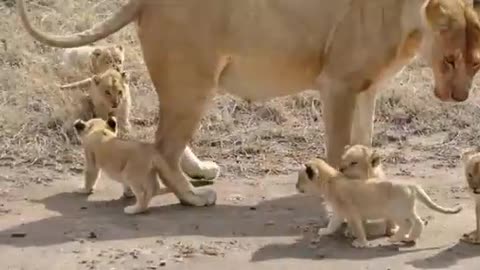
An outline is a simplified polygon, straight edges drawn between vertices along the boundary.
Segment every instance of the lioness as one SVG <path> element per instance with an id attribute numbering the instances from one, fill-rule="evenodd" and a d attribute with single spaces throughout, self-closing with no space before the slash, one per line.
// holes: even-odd
<path id="1" fill-rule="evenodd" d="M 475 202 L 476 229 L 469 233 L 464 234 L 462 238 L 463 241 L 474 244 L 480 244 L 480 149 L 465 152 L 462 156 L 462 160 L 464 165 L 464 169 L 466 180 L 472 196 Z"/>
<path id="2" fill-rule="evenodd" d="M 187 186 L 188 181 L 181 172 L 179 161 L 187 144 L 192 137 L 209 103 L 218 89 L 254 101 L 298 93 L 307 89 L 318 89 L 322 98 L 322 114 L 325 122 L 327 159 L 331 165 L 337 167 L 345 144 L 358 144 L 371 145 L 376 93 L 380 83 L 391 77 L 412 60 L 421 46 L 434 75 L 434 95 L 442 101 L 462 102 L 468 98 L 472 79 L 480 67 L 480 23 L 474 9 L 462 0 L 372 0 L 368 1 L 332 0 L 216 0 L 206 1 L 188 0 L 171 2 L 164 0 L 153 1 L 130 0 L 109 18 L 85 31 L 65 36 L 47 34 L 33 27 L 27 16 L 24 0 L 16 0 L 18 11 L 25 28 L 36 40 L 55 47 L 79 47 L 107 37 L 135 20 L 144 59 L 161 103 L 155 145 L 161 170 L 165 181 L 175 186 Z M 214 192 L 200 193 L 188 188 L 177 190 L 176 195 L 190 205 L 202 206 L 213 202 Z"/>
<path id="3" fill-rule="evenodd" d="M 334 213 L 327 227 L 320 232 L 321 236 L 331 234 L 337 230 L 345 218 L 352 229 L 356 238 L 351 245 L 355 247 L 364 247 L 368 244 L 362 222 L 365 219 L 384 219 L 393 220 L 399 227 L 398 231 L 388 239 L 392 242 L 402 241 L 413 242 L 421 235 L 424 225 L 415 208 L 416 201 L 419 200 L 431 209 L 441 213 L 454 214 L 463 210 L 460 206 L 453 208 L 444 208 L 434 203 L 419 185 L 406 183 L 387 181 L 377 179 L 359 180 L 350 179 L 321 159 L 315 159 L 305 164 L 305 169 L 300 171 L 296 187 L 300 193 L 321 193 L 333 209 Z"/>
<path id="4" fill-rule="evenodd" d="M 347 145 L 341 158 L 339 171 L 343 173 L 347 178 L 354 179 L 363 179 L 365 180 L 375 178 L 385 179 L 385 175 L 381 162 L 381 158 L 377 151 L 364 145 L 357 144 L 355 145 Z M 373 232 L 370 228 L 366 231 L 368 235 L 376 236 L 381 234 L 389 236 L 393 235 L 396 231 L 397 227 L 393 221 L 389 220 L 385 222 L 376 222 L 376 225 L 387 225 L 385 226 L 379 226 L 382 233 Z M 346 236 L 352 233 L 350 229 L 345 231 Z M 366 227 L 364 222 L 364 226 Z"/>
<path id="5" fill-rule="evenodd" d="M 161 188 L 157 178 L 158 171 L 154 162 L 155 154 L 154 148 L 150 144 L 117 138 L 117 122 L 115 117 L 111 116 L 106 121 L 100 118 L 95 118 L 85 121 L 79 119 L 75 121 L 74 128 L 78 135 L 82 143 L 85 154 L 85 178 L 83 186 L 78 192 L 88 194 L 92 193 L 95 185 L 102 171 L 106 173 L 110 178 L 123 184 L 124 192 L 124 196 L 128 196 L 132 191 L 136 198 L 136 205 L 129 206 L 124 209 L 125 214 L 136 214 L 146 211 L 150 201 L 153 196 L 172 192 L 171 188 Z M 197 185 L 202 182 L 191 182 Z"/>

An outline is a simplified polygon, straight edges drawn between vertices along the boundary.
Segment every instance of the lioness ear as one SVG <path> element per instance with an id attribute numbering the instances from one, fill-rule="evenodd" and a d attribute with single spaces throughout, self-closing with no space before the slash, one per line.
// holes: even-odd
<path id="1" fill-rule="evenodd" d="M 380 155 L 374 150 L 371 155 L 371 166 L 374 168 L 380 165 L 381 159 Z"/>
<path id="2" fill-rule="evenodd" d="M 453 21 L 451 17 L 452 16 L 443 2 L 445 0 L 428 0 L 426 4 L 424 12 L 425 12 L 425 17 L 427 21 L 429 26 L 435 31 L 442 32 L 451 28 Z"/>
<path id="3" fill-rule="evenodd" d="M 74 127 L 77 132 L 82 132 L 86 127 L 86 125 L 84 121 L 80 119 L 79 119 L 74 122 Z"/>
<path id="4" fill-rule="evenodd" d="M 315 169 L 310 166 L 309 164 L 305 164 L 306 169 L 305 170 L 306 173 L 309 179 L 309 180 L 313 180 L 315 177 L 317 173 Z"/>
<path id="5" fill-rule="evenodd" d="M 117 123 L 117 121 L 115 117 L 113 116 L 109 116 L 108 121 L 107 119 L 107 124 L 110 129 L 114 132 L 116 131 Z"/>

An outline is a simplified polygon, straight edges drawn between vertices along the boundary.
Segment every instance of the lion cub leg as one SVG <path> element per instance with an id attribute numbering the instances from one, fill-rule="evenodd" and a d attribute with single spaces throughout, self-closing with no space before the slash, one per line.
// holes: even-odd
<path id="1" fill-rule="evenodd" d="M 403 241 L 408 242 L 415 242 L 420 236 L 423 231 L 424 227 L 424 224 L 421 218 L 415 213 L 414 214 L 411 220 L 411 221 L 413 224 L 413 225 L 409 234 L 408 237 L 403 240 Z"/>
<path id="2" fill-rule="evenodd" d="M 122 183 L 123 191 L 122 197 L 123 196 L 125 198 L 133 198 L 135 196 L 130 187 L 130 186 L 124 183 Z"/>
<path id="3" fill-rule="evenodd" d="M 359 216 L 355 214 L 351 214 L 347 219 L 348 224 L 352 229 L 353 232 L 356 238 L 352 243 L 352 246 L 356 248 L 361 248 L 366 247 L 368 246 L 368 242 L 367 240 L 365 231 L 362 220 Z"/>
<path id="4" fill-rule="evenodd" d="M 407 236 L 411 230 L 414 223 L 414 221 L 410 219 L 400 218 L 396 221 L 396 223 L 399 227 L 396 233 L 390 237 L 389 237 L 388 241 L 392 243 L 394 243 L 404 241 L 408 241 L 408 237 Z"/>
<path id="5" fill-rule="evenodd" d="M 97 181 L 100 176 L 101 172 L 94 162 L 94 157 L 92 153 L 86 153 L 86 162 L 84 180 L 83 186 L 78 190 L 79 193 L 86 194 L 91 194 Z"/>
<path id="6" fill-rule="evenodd" d="M 159 188 L 159 183 L 156 177 L 156 173 L 153 171 L 144 172 L 146 175 L 138 175 L 139 172 L 135 171 L 128 175 L 128 180 L 135 180 L 139 182 L 130 182 L 130 186 L 131 190 L 135 196 L 136 200 L 135 204 L 124 208 L 124 212 L 127 214 L 136 214 L 144 212 L 148 209 L 148 206 L 152 197 L 158 192 Z"/>
<path id="7" fill-rule="evenodd" d="M 318 236 L 323 236 L 330 235 L 336 232 L 341 226 L 343 222 L 344 218 L 336 213 L 334 212 L 331 218 L 330 219 L 328 224 L 326 228 L 320 228 L 317 233 Z"/>

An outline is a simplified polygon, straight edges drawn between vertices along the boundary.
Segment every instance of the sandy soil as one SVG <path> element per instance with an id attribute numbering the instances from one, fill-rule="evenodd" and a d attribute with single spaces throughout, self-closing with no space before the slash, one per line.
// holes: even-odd
<path id="1" fill-rule="evenodd" d="M 207 208 L 193 208 L 180 206 L 172 194 L 155 198 L 148 213 L 132 217 L 123 214 L 122 208 L 133 201 L 120 199 L 121 190 L 119 185 L 108 180 L 100 181 L 97 192 L 88 198 L 72 193 L 82 180 L 80 173 L 60 174 L 50 171 L 17 172 L 13 169 L 2 169 L 0 217 L 0 259 L 3 269 L 224 269 L 291 269 L 295 267 L 304 267 L 320 269 L 415 269 L 478 269 L 480 246 L 467 245 L 458 241 L 461 234 L 474 228 L 473 203 L 467 193 L 462 175 L 462 167 L 457 164 L 442 166 L 426 157 L 420 162 L 410 161 L 386 166 L 387 173 L 398 178 L 421 183 L 435 200 L 443 205 L 462 205 L 465 209 L 457 215 L 447 216 L 432 211 L 423 206 L 419 206 L 420 213 L 428 224 L 419 242 L 414 246 L 390 246 L 384 238 L 372 239 L 374 247 L 362 250 L 350 248 L 350 240 L 340 235 L 318 239 L 315 234 L 318 228 L 325 226 L 328 219 L 328 211 L 321 199 L 297 194 L 294 187 L 296 175 L 272 176 L 261 179 L 219 179 L 214 186 L 219 194 L 218 205 Z M 420 154 L 414 147 L 403 147 L 406 156 L 416 156 Z M 21 185 L 23 179 L 32 174 L 44 176 L 35 181 L 28 181 Z M 430 142 L 433 138 L 411 139 L 417 146 Z M 395 150 L 396 146 L 390 145 L 384 153 Z"/>

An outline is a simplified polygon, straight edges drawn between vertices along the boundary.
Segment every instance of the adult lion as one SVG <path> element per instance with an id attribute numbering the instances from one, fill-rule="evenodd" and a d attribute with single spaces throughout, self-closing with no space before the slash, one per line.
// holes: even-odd
<path id="1" fill-rule="evenodd" d="M 323 113 L 326 130 L 327 157 L 330 165 L 337 166 L 345 144 L 371 144 L 376 91 L 380 82 L 396 73 L 413 58 L 423 42 L 434 76 L 435 82 L 434 93 L 439 100 L 461 102 L 468 98 L 472 78 L 480 66 L 480 24 L 475 11 L 462 0 L 259 0 L 131 0 L 105 21 L 84 32 L 65 36 L 50 35 L 35 29 L 28 20 L 23 0 L 18 0 L 17 5 L 23 23 L 28 32 L 37 40 L 55 47 L 73 47 L 85 45 L 104 38 L 133 21 L 137 22 L 137 30 L 144 58 L 161 104 L 155 143 L 159 155 L 157 159 L 161 177 L 165 184 L 171 188 L 183 203 L 199 206 L 213 204 L 216 199 L 214 190 L 194 190 L 180 170 L 179 161 L 187 143 L 192 137 L 216 89 L 220 88 L 249 100 L 262 100 L 297 93 L 306 89 L 319 89 L 323 102 Z"/>

